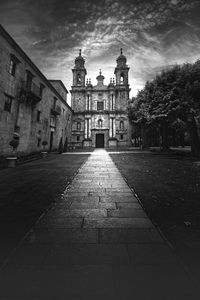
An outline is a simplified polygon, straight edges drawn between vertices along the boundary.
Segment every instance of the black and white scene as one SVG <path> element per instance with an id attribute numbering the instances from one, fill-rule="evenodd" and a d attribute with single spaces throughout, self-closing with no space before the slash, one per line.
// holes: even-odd
<path id="1" fill-rule="evenodd" d="M 0 300 L 200 300 L 200 0 L 7 0 L 0 0 Z"/>

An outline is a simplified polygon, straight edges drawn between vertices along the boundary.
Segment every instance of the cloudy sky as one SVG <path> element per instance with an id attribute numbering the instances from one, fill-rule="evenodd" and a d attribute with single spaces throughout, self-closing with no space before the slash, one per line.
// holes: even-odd
<path id="1" fill-rule="evenodd" d="M 131 96 L 135 95 L 144 85 L 146 81 L 151 79 L 162 69 L 177 63 L 192 62 L 200 58 L 200 0 L 111 0 L 0 0 L 0 22 L 46 76 L 51 79 L 61 79 L 69 90 L 72 83 L 72 75 L 71 70 L 74 64 L 74 60 L 78 53 L 78 49 L 81 49 L 86 62 L 88 77 L 92 78 L 92 83 L 95 84 L 100 67 L 105 78 L 105 83 L 109 83 L 110 77 L 114 77 L 114 69 L 116 65 L 116 59 L 122 47 L 130 68 L 130 78 Z"/>

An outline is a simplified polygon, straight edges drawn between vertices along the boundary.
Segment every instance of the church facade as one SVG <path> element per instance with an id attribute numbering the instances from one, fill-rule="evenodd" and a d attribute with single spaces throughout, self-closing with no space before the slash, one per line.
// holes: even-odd
<path id="1" fill-rule="evenodd" d="M 79 55 L 75 60 L 75 65 L 72 70 L 73 76 L 73 84 L 71 90 L 71 103 L 73 112 L 72 133 L 72 143 L 75 148 L 87 147 L 102 148 L 127 146 L 131 145 L 130 127 L 127 110 L 130 90 L 128 77 L 129 69 L 127 65 L 127 60 L 121 49 L 121 53 L 117 59 L 117 64 L 114 72 L 115 78 L 110 79 L 110 85 L 104 85 L 104 77 L 101 72 L 101 69 L 97 79 L 97 85 L 92 85 L 91 80 L 86 79 L 87 71 L 85 67 L 85 61 L 81 54 L 81 49 Z"/>

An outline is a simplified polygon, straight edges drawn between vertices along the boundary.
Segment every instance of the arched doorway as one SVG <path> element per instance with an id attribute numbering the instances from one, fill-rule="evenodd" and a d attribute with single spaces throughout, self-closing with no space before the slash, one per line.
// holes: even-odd
<path id="1" fill-rule="evenodd" d="M 104 134 L 96 134 L 96 148 L 104 148 Z"/>

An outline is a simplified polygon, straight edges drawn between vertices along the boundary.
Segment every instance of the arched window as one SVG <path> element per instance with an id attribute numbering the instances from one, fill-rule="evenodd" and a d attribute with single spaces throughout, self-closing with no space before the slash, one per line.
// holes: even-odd
<path id="1" fill-rule="evenodd" d="M 79 122 L 77 122 L 77 130 L 80 131 L 81 129 L 81 123 Z"/>
<path id="2" fill-rule="evenodd" d="M 120 84 L 123 84 L 124 82 L 124 74 L 122 72 L 120 75 Z"/>
<path id="3" fill-rule="evenodd" d="M 102 120 L 100 118 L 98 121 L 98 127 L 101 128 L 102 128 Z"/>
<path id="4" fill-rule="evenodd" d="M 122 121 L 120 121 L 120 130 L 124 130 L 124 122 Z"/>
<path id="5" fill-rule="evenodd" d="M 81 75 L 79 74 L 77 74 L 77 83 L 81 83 Z"/>

